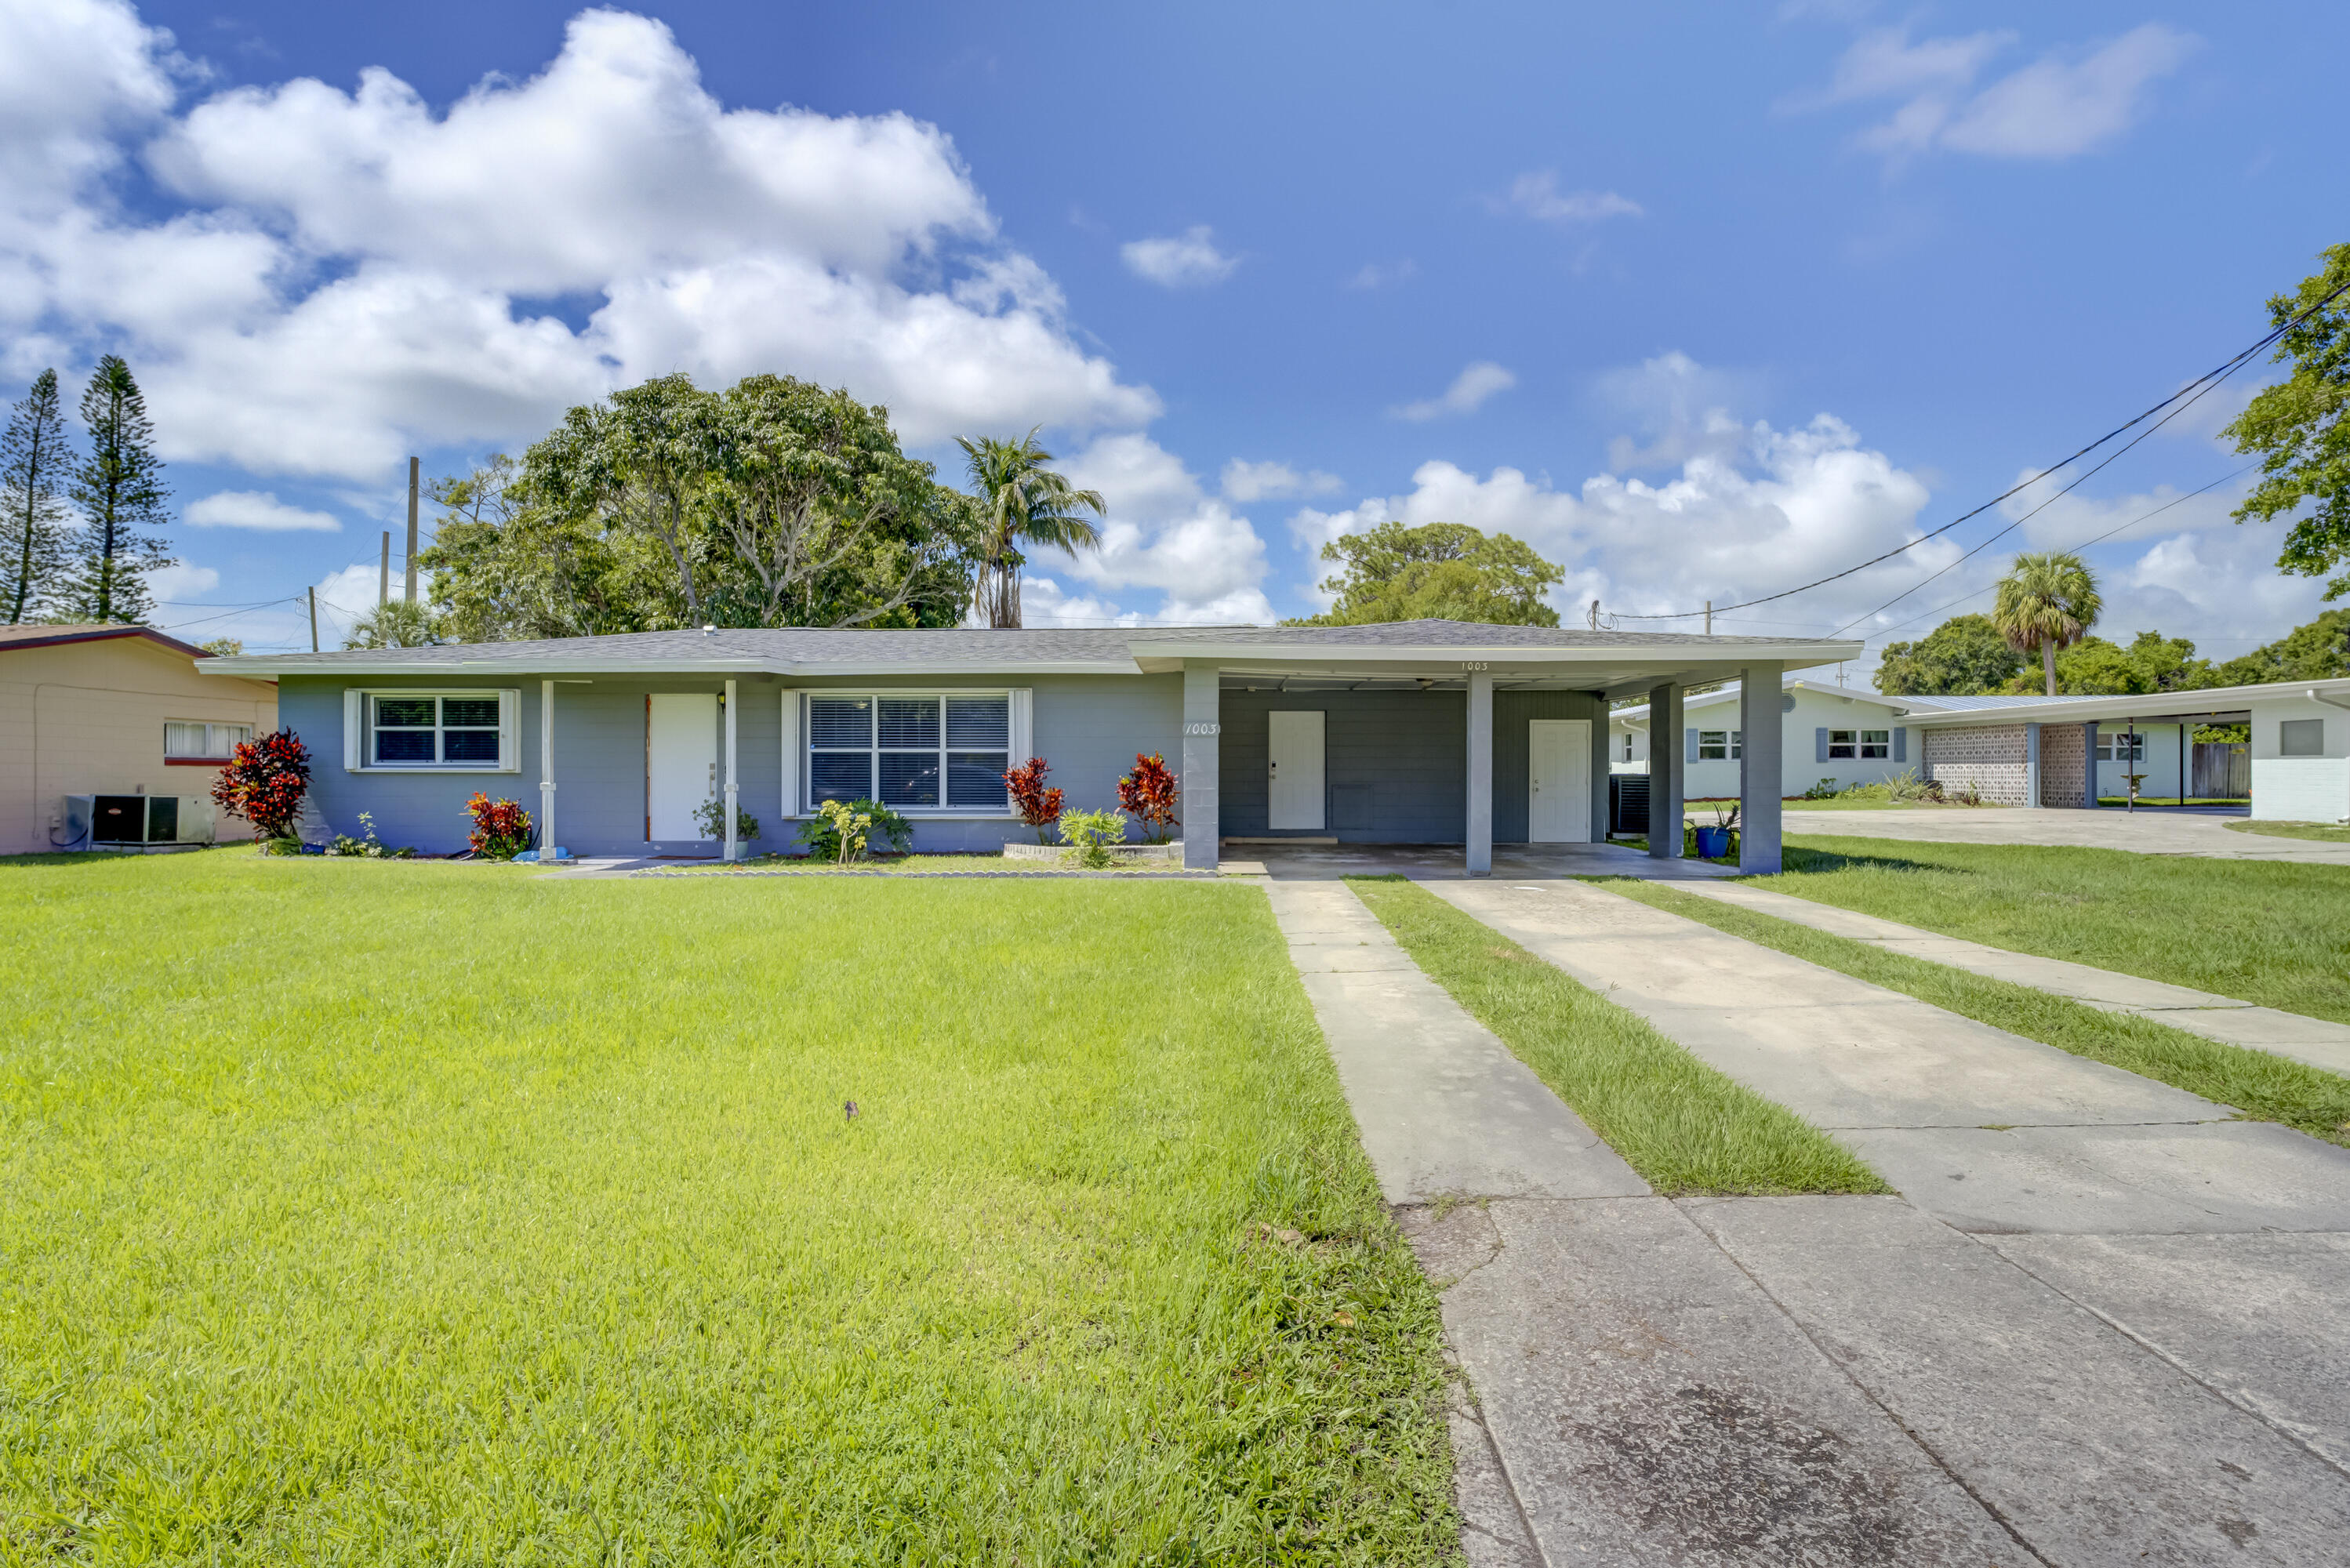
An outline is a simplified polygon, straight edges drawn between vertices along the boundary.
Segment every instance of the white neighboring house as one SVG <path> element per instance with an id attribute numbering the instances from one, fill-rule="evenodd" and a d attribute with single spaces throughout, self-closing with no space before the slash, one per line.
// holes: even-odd
<path id="1" fill-rule="evenodd" d="M 1839 790 L 1918 770 L 1907 714 L 1939 700 L 1887 696 L 1868 689 L 1790 676 L 1783 684 L 1783 795 L 1801 795 L 1823 779 L 1833 779 Z M 1739 794 L 1742 733 L 1739 727 L 1740 684 L 1732 682 L 1712 691 L 1683 699 L 1683 732 L 1675 742 L 1685 763 L 1684 799 L 1730 798 Z M 1609 758 L 1611 773 L 1647 774 L 1650 752 L 1649 711 L 1646 704 L 1614 711 L 1610 718 Z"/>
<path id="2" fill-rule="evenodd" d="M 2328 823 L 2350 822 L 2350 680 L 2277 685 L 2273 695 L 2257 696 L 2249 701 L 2253 799 L 2252 816 L 2276 820 Z"/>

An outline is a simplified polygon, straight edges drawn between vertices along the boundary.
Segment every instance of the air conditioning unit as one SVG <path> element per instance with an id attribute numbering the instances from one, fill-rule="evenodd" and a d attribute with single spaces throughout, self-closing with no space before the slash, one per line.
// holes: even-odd
<path id="1" fill-rule="evenodd" d="M 184 845 L 214 843 L 216 804 L 203 796 L 185 797 L 131 794 L 68 795 L 66 799 L 68 844 L 75 846 Z"/>

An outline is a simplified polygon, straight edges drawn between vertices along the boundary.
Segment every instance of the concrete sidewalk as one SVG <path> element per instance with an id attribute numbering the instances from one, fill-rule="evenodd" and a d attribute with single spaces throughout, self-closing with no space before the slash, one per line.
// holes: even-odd
<path id="1" fill-rule="evenodd" d="M 1965 1153 L 1980 1170 L 2005 1168 L 1995 1206 L 2034 1222 L 1962 1232 L 1901 1198 L 1685 1199 L 1596 1194 L 1565 1178 L 1554 1195 L 1399 1208 L 1398 1216 L 1440 1289 L 1448 1337 L 1479 1401 L 1455 1420 L 1470 1559 L 1479 1563 L 2330 1564 L 2350 1527 L 2350 1381 L 2338 1349 L 2350 1340 L 2350 1180 L 2338 1151 L 2293 1135 L 2262 1176 L 2254 1145 L 2182 1177 L 2175 1155 L 2125 1160 L 2129 1139 L 2224 1133 L 2230 1123 L 2133 1123 L 2135 1116 L 2224 1115 L 2222 1108 L 2088 1063 L 2081 1078 L 2033 1056 L 2063 1054 L 1925 1009 L 1955 1027 L 1941 1040 L 1875 998 L 1839 997 L 1816 965 L 1751 966 L 1665 939 L 1675 925 L 1760 955 L 1768 951 L 1579 884 L 1524 889 L 1448 881 L 1429 888 L 1465 909 L 1493 894 L 1499 926 L 1536 951 L 1597 948 L 1607 966 L 1656 960 L 1665 977 L 1648 989 L 1586 976 L 1679 1038 L 1728 992 L 1768 1039 L 1740 1050 L 1725 1034 L 1697 1054 L 1827 1092 L 1832 1104 L 1911 1114 L 1941 1104 L 1945 1124 L 1866 1129 L 1927 1136 L 1908 1156 L 1923 1204 L 1949 1206 L 1950 1151 L 1933 1137 L 1994 1140 Z M 1389 1125 L 1419 1060 L 1448 1060 L 1442 992 L 1401 1014 L 1380 1008 L 1377 992 L 1307 978 L 1376 1163 L 1402 1137 L 1474 1144 L 1474 1096 L 1430 1094 L 1402 1133 Z M 1304 964 L 1395 975 L 1394 960 L 1341 903 L 1282 907 L 1280 883 L 1268 888 Z M 2086 1120 L 2009 1129 L 1947 1124 L 2002 1103 Z M 2027 1131 L 2043 1138 L 2038 1168 L 1996 1140 Z M 1534 899 L 1577 908 L 1586 923 L 1544 919 Z M 1964 1064 L 1946 1074 L 1929 1059 L 1939 1045 Z M 1381 1093 L 1355 1098 L 1372 1061 Z M 1839 1030 L 1821 1007 L 1854 1002 Z"/>
<path id="2" fill-rule="evenodd" d="M 2101 1010 L 2139 1015 L 2224 1043 L 2272 1052 L 2336 1073 L 2350 1075 L 2350 1026 L 2082 964 L 2003 950 L 1739 882 L 1701 882 L 1687 887 L 1693 894 L 1886 949 L 2073 999 Z"/>
<path id="3" fill-rule="evenodd" d="M 2100 847 L 2158 855 L 2282 861 L 2350 867 L 2350 844 L 2290 839 L 2230 829 L 2224 824 L 2238 818 L 2194 810 L 2054 809 L 1918 807 L 1866 811 L 1811 810 L 1792 806 L 1784 814 L 1783 832 L 1789 839 L 1808 836 L 1856 836 L 1934 842 Z"/>

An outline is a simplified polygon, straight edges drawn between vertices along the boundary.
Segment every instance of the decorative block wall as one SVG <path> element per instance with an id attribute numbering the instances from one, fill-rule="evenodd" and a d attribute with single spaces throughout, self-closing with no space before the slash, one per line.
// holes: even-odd
<path id="1" fill-rule="evenodd" d="M 2026 727 L 2016 724 L 1926 729 L 1923 732 L 1924 777 L 1941 781 L 1947 793 L 1962 793 L 1970 784 L 1985 801 L 2006 805 L 2025 805 L 2026 802 Z"/>
<path id="2" fill-rule="evenodd" d="M 2091 804 L 2086 798 L 2088 755 L 2085 732 L 2082 723 L 2043 724 L 2040 742 L 2041 805 L 2051 807 L 2081 807 Z"/>

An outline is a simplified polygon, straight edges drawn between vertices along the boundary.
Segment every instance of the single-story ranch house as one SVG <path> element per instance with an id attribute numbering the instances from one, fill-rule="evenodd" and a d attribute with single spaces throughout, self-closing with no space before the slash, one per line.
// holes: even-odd
<path id="1" fill-rule="evenodd" d="M 1045 758 L 1074 808 L 1107 807 L 1137 753 L 1163 754 L 1179 771 L 1185 865 L 1213 868 L 1223 838 L 1461 844 L 1472 873 L 1489 872 L 1493 842 L 1574 843 L 1606 837 L 1608 701 L 1638 693 L 1675 720 L 1683 687 L 1740 679 L 1775 710 L 1782 672 L 1856 658 L 1859 643 L 1491 626 L 1435 620 L 1357 627 L 1074 629 L 708 629 L 539 641 L 204 659 L 206 674 L 276 680 L 282 720 L 313 752 L 313 797 L 333 828 L 348 833 L 365 810 L 384 839 L 438 853 L 463 846 L 469 795 L 514 794 L 556 825 L 546 840 L 581 855 L 738 854 L 741 846 L 708 839 L 695 815 L 711 800 L 736 803 L 760 822 L 762 848 L 782 849 L 820 801 L 869 795 L 913 819 L 918 850 L 989 849 L 1024 836 L 1002 774 L 1033 754 Z M 1776 871 L 1780 854 L 1778 723 L 1745 725 L 1772 738 L 1750 750 L 1767 785 L 1745 805 L 1741 863 Z M 1658 815 L 1677 821 L 1681 794 L 1669 767 L 1650 782 Z M 1657 854 L 1678 854 L 1678 835 L 1661 835 Z"/>

